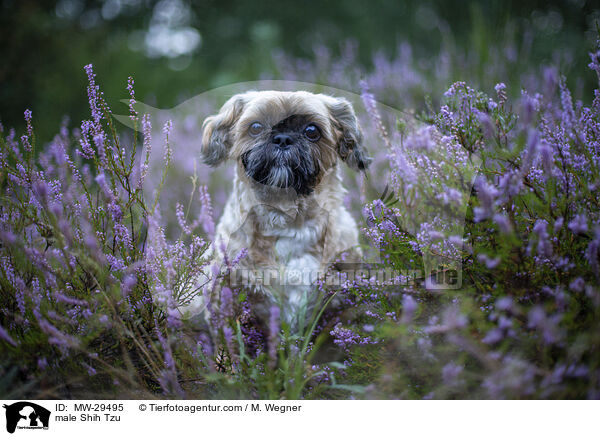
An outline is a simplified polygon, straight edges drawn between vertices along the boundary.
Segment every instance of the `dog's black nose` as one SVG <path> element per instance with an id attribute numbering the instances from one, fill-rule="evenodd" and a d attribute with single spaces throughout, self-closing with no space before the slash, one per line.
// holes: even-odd
<path id="1" fill-rule="evenodd" d="M 293 142 L 291 136 L 284 134 L 278 134 L 274 136 L 273 141 L 274 144 L 283 149 L 288 148 Z"/>

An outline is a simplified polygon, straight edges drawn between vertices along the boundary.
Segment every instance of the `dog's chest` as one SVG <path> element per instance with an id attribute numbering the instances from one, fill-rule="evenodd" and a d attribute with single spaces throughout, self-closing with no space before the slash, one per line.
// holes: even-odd
<path id="1" fill-rule="evenodd" d="M 307 309 L 310 304 L 314 300 L 313 289 L 314 281 L 321 272 L 322 260 L 322 233 L 325 227 L 314 220 L 306 220 L 300 226 L 290 225 L 275 226 L 270 229 L 268 236 L 273 239 L 272 253 L 273 259 L 280 267 L 279 276 L 280 284 L 285 286 L 285 298 L 283 302 L 283 317 L 288 323 L 293 324 L 294 317 L 301 313 L 303 308 Z"/>
<path id="2" fill-rule="evenodd" d="M 278 214 L 274 214 L 269 219 L 270 225 L 263 229 L 263 235 L 273 239 L 272 254 L 278 264 L 296 267 L 314 269 L 318 269 L 321 262 L 320 256 L 322 253 L 322 239 L 323 225 L 315 219 L 303 220 L 301 224 L 295 221 L 291 222 Z"/>

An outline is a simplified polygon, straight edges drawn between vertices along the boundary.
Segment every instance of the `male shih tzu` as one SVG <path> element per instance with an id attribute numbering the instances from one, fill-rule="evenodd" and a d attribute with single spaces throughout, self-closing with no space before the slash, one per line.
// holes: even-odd
<path id="1" fill-rule="evenodd" d="M 356 171 L 365 170 L 370 162 L 361 143 L 362 136 L 354 110 L 346 99 L 306 92 L 253 91 L 232 96 L 217 114 L 204 120 L 201 153 L 205 163 L 214 167 L 227 160 L 236 162 L 233 190 L 217 227 L 213 253 L 221 262 L 226 255 L 230 260 L 244 248 L 248 252 L 235 268 L 247 288 L 257 316 L 265 321 L 272 305 L 277 304 L 283 308 L 282 317 L 292 325 L 301 316 L 308 316 L 318 292 L 313 283 L 343 251 L 348 262 L 361 262 L 361 252 L 358 246 L 357 224 L 343 205 L 343 197 L 346 192 L 342 185 L 340 160 Z M 190 304 L 189 309 L 200 308 L 206 303 L 201 296 Z"/>

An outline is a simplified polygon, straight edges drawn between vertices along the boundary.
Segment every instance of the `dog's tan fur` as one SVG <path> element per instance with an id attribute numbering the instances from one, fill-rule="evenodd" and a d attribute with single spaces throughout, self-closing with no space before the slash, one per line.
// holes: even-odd
<path id="1" fill-rule="evenodd" d="M 322 273 L 340 252 L 350 252 L 350 261 L 360 262 L 360 250 L 358 246 L 358 230 L 355 222 L 343 204 L 344 190 L 342 183 L 340 159 L 356 170 L 364 169 L 369 162 L 362 149 L 362 137 L 353 108 L 346 100 L 325 95 L 300 92 L 262 91 L 235 95 L 223 105 L 219 113 L 206 119 L 203 126 L 202 153 L 205 161 L 213 167 L 226 160 L 236 161 L 233 189 L 217 227 L 214 247 L 217 257 L 223 256 L 218 247 L 226 247 L 225 252 L 230 259 L 245 247 L 249 252 L 237 267 L 250 270 L 291 268 L 306 269 Z M 311 195 L 299 196 L 293 190 L 263 186 L 247 176 L 241 156 L 258 142 L 248 134 L 249 125 L 257 121 L 266 126 L 272 126 L 292 115 L 305 115 L 320 128 L 321 137 L 310 150 L 320 169 Z M 301 304 L 309 298 L 310 286 L 287 285 L 274 290 L 257 281 L 252 289 L 265 298 L 267 305 L 273 304 L 280 298 L 285 309 L 284 317 L 291 320 Z"/>

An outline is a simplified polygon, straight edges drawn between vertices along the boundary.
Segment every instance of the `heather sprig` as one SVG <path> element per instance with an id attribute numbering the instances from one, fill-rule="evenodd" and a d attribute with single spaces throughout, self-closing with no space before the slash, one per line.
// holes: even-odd
<path id="1" fill-rule="evenodd" d="M 0 203 L 2 240 L 0 247 L 2 263 L 0 274 L 2 308 L 0 318 L 3 345 L 14 347 L 18 342 L 27 344 L 25 349 L 13 350 L 11 358 L 24 370 L 54 379 L 59 383 L 69 383 L 70 373 L 78 368 L 98 380 L 108 377 L 131 388 L 152 383 L 152 379 L 119 368 L 118 361 L 124 362 L 131 370 L 136 361 L 148 368 L 158 384 L 175 386 L 176 369 L 172 359 L 162 359 L 159 352 L 149 354 L 146 344 L 156 342 L 170 356 L 159 329 L 176 327 L 178 322 L 173 311 L 189 293 L 195 292 L 193 281 L 207 260 L 202 258 L 208 244 L 199 236 L 193 235 L 189 244 L 149 241 L 150 224 L 154 224 L 153 232 L 160 234 L 159 217 L 152 216 L 144 199 L 142 184 L 136 180 L 136 138 L 126 149 L 111 122 L 111 110 L 104 100 L 91 65 L 85 67 L 89 80 L 88 93 L 92 119 L 84 121 L 71 137 L 65 128 L 35 159 L 23 160 L 21 152 L 9 137 L 0 139 L 0 146 L 8 161 L 0 174 L 4 194 Z M 29 142 L 22 143 L 23 148 L 32 156 L 33 131 L 30 112 L 26 111 Z M 106 346 L 122 351 L 111 355 L 101 354 Z M 36 355 L 44 355 L 44 365 L 31 357 Z M 133 80 L 128 88 L 133 100 Z M 112 389 L 110 383 L 98 389 Z"/>
<path id="2" fill-rule="evenodd" d="M 466 199 L 468 203 L 461 232 L 444 233 L 444 223 L 426 215 L 420 230 L 405 236 L 417 254 L 433 249 L 439 253 L 446 242 L 453 245 L 462 270 L 463 287 L 454 294 L 433 297 L 420 294 L 416 300 L 388 300 L 402 310 L 420 308 L 418 315 L 403 316 L 405 323 L 388 323 L 389 327 L 380 331 L 384 351 L 374 353 L 387 368 L 373 396 L 385 398 L 396 393 L 408 398 L 597 398 L 599 390 L 594 374 L 598 371 L 594 349 L 600 337 L 591 332 L 599 316 L 598 235 L 600 212 L 597 197 L 599 161 L 598 138 L 600 114 L 597 107 L 574 103 L 563 78 L 553 94 L 531 96 L 524 91 L 520 100 L 510 101 L 505 83 L 496 85 L 497 101 L 461 82 L 451 85 L 439 110 L 423 119 L 435 126 L 439 137 L 424 137 L 422 132 L 396 144 L 395 189 L 404 203 L 394 215 L 410 213 L 411 200 L 428 197 L 427 206 L 436 205 L 435 200 L 453 202 L 456 174 L 444 170 L 459 165 L 469 153 L 480 159 L 477 173 L 466 172 L 474 177 L 473 195 L 456 195 L 457 204 Z M 357 346 L 359 336 L 338 324 L 340 346 L 352 345 L 355 363 L 374 349 Z M 370 226 L 381 226 L 383 205 L 377 200 L 365 209 Z M 400 220 L 379 230 L 375 239 L 381 244 L 388 233 L 392 242 L 402 240 L 393 233 L 404 228 Z M 448 164 L 427 152 L 439 143 L 453 159 Z M 406 257 L 397 250 L 388 259 L 404 262 Z M 587 343 L 586 352 L 574 352 L 575 344 Z M 429 209 L 418 208 L 420 214 Z"/>

